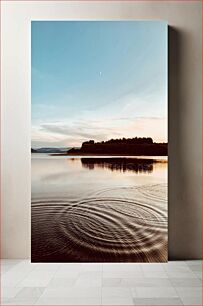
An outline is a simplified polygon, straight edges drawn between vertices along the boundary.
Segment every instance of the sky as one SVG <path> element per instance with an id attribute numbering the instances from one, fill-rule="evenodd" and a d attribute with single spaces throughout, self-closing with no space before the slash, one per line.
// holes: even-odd
<path id="1" fill-rule="evenodd" d="M 32 75 L 32 148 L 47 147 L 78 147 L 85 141 L 92 139 L 96 141 L 103 141 L 113 138 L 152 137 L 155 142 L 167 142 L 167 23 L 163 21 L 32 21 L 32 43 L 31 47 Z"/>

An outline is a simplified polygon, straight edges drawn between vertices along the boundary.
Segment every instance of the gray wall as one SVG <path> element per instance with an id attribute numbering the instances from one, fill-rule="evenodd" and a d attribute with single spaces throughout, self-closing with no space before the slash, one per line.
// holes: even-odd
<path id="1" fill-rule="evenodd" d="M 90 1 L 88 2 L 66 1 L 59 3 L 55 2 L 9 1 L 3 1 L 2 6 L 2 99 L 2 227 L 1 233 L 2 251 L 2 258 L 28 258 L 30 254 L 30 141 L 30 21 L 50 19 L 54 20 L 67 19 L 160 19 L 168 21 L 169 27 L 169 259 L 190 259 L 201 258 L 201 146 L 201 2 L 193 1 L 150 1 L 133 1 L 113 2 L 109 1 L 97 2 Z"/>

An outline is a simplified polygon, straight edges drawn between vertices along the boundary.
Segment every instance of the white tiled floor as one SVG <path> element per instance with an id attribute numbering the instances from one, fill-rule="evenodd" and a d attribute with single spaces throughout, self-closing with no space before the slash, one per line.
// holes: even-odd
<path id="1" fill-rule="evenodd" d="M 183 261 L 171 262 L 164 264 L 57 264 L 32 264 L 27 260 L 2 260 L 1 269 L 2 300 L 0 305 L 107 305 L 163 305 L 202 305 L 202 261 Z"/>

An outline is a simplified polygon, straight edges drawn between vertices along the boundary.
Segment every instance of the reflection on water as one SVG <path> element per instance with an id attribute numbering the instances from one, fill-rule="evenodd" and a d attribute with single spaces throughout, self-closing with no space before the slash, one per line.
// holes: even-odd
<path id="1" fill-rule="evenodd" d="M 81 160 L 82 166 L 91 170 L 95 169 L 95 167 L 105 168 L 110 170 L 113 171 L 118 171 L 123 172 L 130 171 L 134 172 L 139 173 L 143 172 L 150 173 L 153 171 L 153 164 L 158 162 L 157 161 L 157 160 L 150 159 L 132 158 L 128 158 L 120 157 L 122 158 L 117 158 L 113 157 L 115 158 L 81 158 Z"/>
<path id="2" fill-rule="evenodd" d="M 42 262 L 51 261 L 84 262 L 155 262 L 167 260 L 167 163 L 149 159 L 119 158 L 112 157 L 98 158 L 59 158 L 51 157 L 41 158 L 33 156 L 32 163 L 32 261 Z"/>

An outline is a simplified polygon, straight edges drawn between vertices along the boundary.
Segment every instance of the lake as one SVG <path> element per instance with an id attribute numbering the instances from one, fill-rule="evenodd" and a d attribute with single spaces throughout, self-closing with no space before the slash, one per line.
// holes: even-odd
<path id="1" fill-rule="evenodd" d="M 157 157 L 89 156 L 53 156 L 37 153 L 32 155 L 32 208 L 31 212 L 32 222 L 32 262 L 163 262 L 167 261 L 167 170 L 168 166 L 167 157 Z"/>

